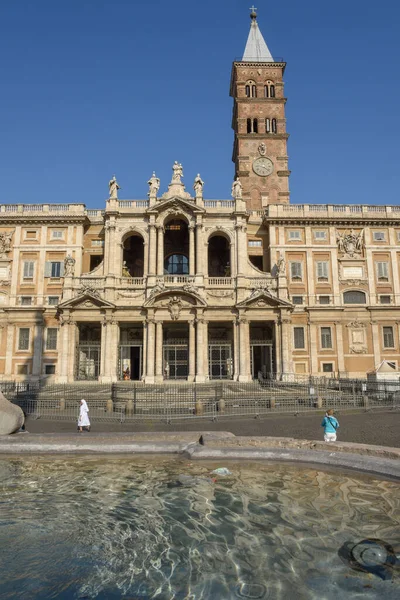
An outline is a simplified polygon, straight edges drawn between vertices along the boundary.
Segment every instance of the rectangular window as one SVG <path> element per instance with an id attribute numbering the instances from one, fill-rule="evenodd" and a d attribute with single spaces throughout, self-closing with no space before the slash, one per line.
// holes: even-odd
<path id="1" fill-rule="evenodd" d="M 303 296 L 292 296 L 292 303 L 296 305 L 302 305 L 303 303 Z"/>
<path id="2" fill-rule="evenodd" d="M 55 365 L 53 364 L 49 364 L 45 365 L 45 374 L 47 375 L 51 375 L 55 374 Z"/>
<path id="3" fill-rule="evenodd" d="M 32 304 L 32 297 L 30 296 L 22 296 L 21 299 L 21 306 L 31 306 Z"/>
<path id="4" fill-rule="evenodd" d="M 64 263 L 59 261 L 46 261 L 45 268 L 45 277 L 55 278 L 59 278 L 63 276 L 64 274 Z"/>
<path id="5" fill-rule="evenodd" d="M 391 296 L 389 295 L 380 295 L 379 299 L 381 304 L 391 304 Z"/>
<path id="6" fill-rule="evenodd" d="M 323 282 L 328 281 L 328 262 L 326 261 L 319 261 L 316 263 L 317 269 L 317 280 Z"/>
<path id="7" fill-rule="evenodd" d="M 57 328 L 48 328 L 47 331 L 46 346 L 46 350 L 56 350 L 57 348 L 57 336 L 58 332 Z"/>
<path id="8" fill-rule="evenodd" d="M 63 230 L 53 230 L 52 233 L 52 239 L 63 239 L 64 235 L 64 234 Z"/>
<path id="9" fill-rule="evenodd" d="M 59 296 L 49 296 L 48 299 L 48 305 L 51 306 L 57 306 L 59 302 Z"/>
<path id="10" fill-rule="evenodd" d="M 304 328 L 302 327 L 294 327 L 293 332 L 294 330 L 294 348 L 297 349 L 304 349 L 305 347 L 305 341 Z"/>
<path id="11" fill-rule="evenodd" d="M 30 329 L 28 328 L 20 328 L 19 330 L 18 349 L 21 350 L 29 350 L 30 333 Z"/>
<path id="12" fill-rule="evenodd" d="M 262 241 L 260 240 L 249 240 L 248 245 L 250 247 L 262 247 Z"/>
<path id="13" fill-rule="evenodd" d="M 29 230 L 25 232 L 25 239 L 37 239 L 37 231 L 35 230 Z"/>
<path id="14" fill-rule="evenodd" d="M 104 246 L 104 240 L 92 240 L 91 243 L 92 246 L 100 246 L 100 247 Z"/>
<path id="15" fill-rule="evenodd" d="M 322 369 L 324 373 L 332 373 L 333 371 L 333 363 L 323 363 L 322 367 L 324 368 Z"/>
<path id="16" fill-rule="evenodd" d="M 394 348 L 394 340 L 393 327 L 389 326 L 384 326 L 383 329 L 383 342 L 384 348 Z"/>
<path id="17" fill-rule="evenodd" d="M 20 375 L 27 375 L 28 373 L 28 365 L 24 364 L 25 365 L 17 365 L 17 374 Z"/>
<path id="18" fill-rule="evenodd" d="M 332 341 L 331 328 L 329 327 L 321 327 L 321 347 L 327 349 L 333 348 L 332 347 Z"/>
<path id="19" fill-rule="evenodd" d="M 330 296 L 325 295 L 321 295 L 320 297 L 319 295 L 319 304 L 325 305 L 329 305 L 330 303 Z"/>
<path id="20" fill-rule="evenodd" d="M 376 264 L 378 281 L 389 281 L 389 263 L 387 262 L 377 262 Z"/>
<path id="21" fill-rule="evenodd" d="M 385 232 L 381 231 L 376 231 L 374 232 L 373 233 L 373 237 L 374 241 L 385 241 Z"/>
<path id="22" fill-rule="evenodd" d="M 314 234 L 314 239 L 318 241 L 324 241 L 328 238 L 327 237 L 326 231 L 315 231 Z"/>
<path id="23" fill-rule="evenodd" d="M 32 261 L 24 261 L 23 266 L 23 279 L 33 279 L 34 273 L 34 262 Z"/>
<path id="24" fill-rule="evenodd" d="M 294 281 L 302 281 L 302 263 L 300 262 L 292 262 L 290 263 L 291 275 L 291 280 Z"/>
<path id="25" fill-rule="evenodd" d="M 293 231 L 289 231 L 289 240 L 301 240 L 301 231 L 297 230 L 291 230 Z"/>

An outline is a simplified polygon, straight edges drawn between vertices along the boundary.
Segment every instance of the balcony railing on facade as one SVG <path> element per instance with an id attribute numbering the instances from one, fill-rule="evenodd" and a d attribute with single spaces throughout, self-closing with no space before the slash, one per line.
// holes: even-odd
<path id="1" fill-rule="evenodd" d="M 284 205 L 271 205 L 266 208 L 265 215 L 271 218 L 293 218 L 312 217 L 316 218 L 320 217 L 345 218 L 400 218 L 400 205 L 396 206 L 349 205 L 317 204 L 286 204 Z"/>
<path id="2" fill-rule="evenodd" d="M 106 276 L 99 277 L 87 275 L 82 276 L 73 278 L 73 288 L 86 287 L 91 287 L 97 289 L 105 288 Z M 163 280 L 164 284 L 167 288 L 181 285 L 196 284 L 197 280 L 196 276 L 190 275 L 165 275 L 156 277 L 158 281 Z M 233 288 L 236 284 L 236 277 L 210 277 L 206 276 L 203 279 L 205 288 Z M 266 287 L 270 289 L 277 289 L 277 279 L 269 274 L 264 276 L 256 277 L 247 277 L 249 288 L 254 289 Z M 147 277 L 115 277 L 115 286 L 119 288 L 145 288 L 147 284 Z"/>

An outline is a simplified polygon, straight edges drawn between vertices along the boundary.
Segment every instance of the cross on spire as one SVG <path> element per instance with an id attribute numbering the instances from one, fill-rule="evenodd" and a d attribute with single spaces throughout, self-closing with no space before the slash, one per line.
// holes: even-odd
<path id="1" fill-rule="evenodd" d="M 251 15 L 250 15 L 253 20 L 255 20 L 257 16 L 257 12 L 255 11 L 259 10 L 253 5 L 249 10 L 251 11 Z"/>

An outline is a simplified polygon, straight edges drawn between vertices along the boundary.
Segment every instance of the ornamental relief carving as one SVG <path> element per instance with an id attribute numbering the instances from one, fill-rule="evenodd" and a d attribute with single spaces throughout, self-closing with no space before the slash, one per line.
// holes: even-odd
<path id="1" fill-rule="evenodd" d="M 336 240 L 339 252 L 349 258 L 353 258 L 362 254 L 364 246 L 364 230 L 362 230 L 358 233 L 353 229 L 349 230 L 351 231 L 346 230 L 342 232 L 336 230 Z"/>
<path id="2" fill-rule="evenodd" d="M 366 324 L 361 322 L 356 319 L 355 321 L 351 322 L 346 325 L 349 331 L 349 342 L 350 352 L 356 354 L 365 354 L 368 350 L 367 346 L 366 333 Z"/>

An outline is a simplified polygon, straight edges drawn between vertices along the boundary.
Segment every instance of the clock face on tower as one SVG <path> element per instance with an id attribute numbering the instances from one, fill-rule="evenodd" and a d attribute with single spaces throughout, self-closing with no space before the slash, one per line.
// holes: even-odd
<path id="1" fill-rule="evenodd" d="M 274 168 L 272 161 L 268 158 L 264 157 L 260 157 L 256 159 L 255 159 L 252 166 L 255 173 L 260 176 L 269 176 L 273 172 Z"/>

